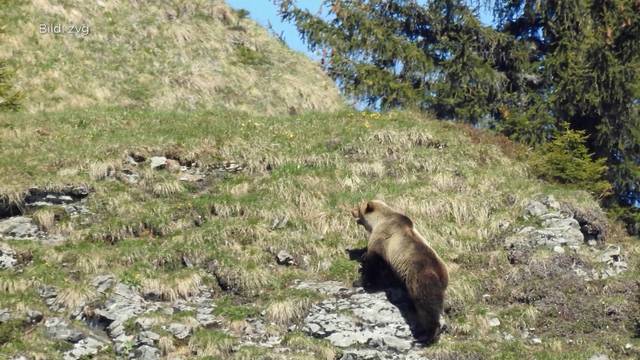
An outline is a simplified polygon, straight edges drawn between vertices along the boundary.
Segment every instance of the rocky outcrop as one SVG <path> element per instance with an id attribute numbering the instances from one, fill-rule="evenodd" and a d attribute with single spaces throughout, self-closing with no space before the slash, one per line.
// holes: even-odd
<path id="1" fill-rule="evenodd" d="M 581 231 L 579 222 L 569 213 L 563 212 L 560 204 L 552 196 L 548 196 L 541 201 L 531 200 L 525 207 L 525 212 L 524 216 L 529 219 L 534 219 L 540 221 L 540 226 L 525 226 L 504 241 L 508 248 L 545 246 L 551 248 L 558 246 L 578 246 L 584 243 L 584 236 Z"/>
<path id="2" fill-rule="evenodd" d="M 55 206 L 63 209 L 63 210 L 70 218 L 90 213 L 83 200 L 88 196 L 91 191 L 87 186 L 67 186 L 62 188 L 52 189 L 44 189 L 35 187 L 28 190 L 20 201 L 20 204 L 12 204 L 10 207 L 7 202 L 0 201 L 0 240 L 34 240 L 46 244 L 55 244 L 65 241 L 63 237 L 57 234 L 50 234 L 43 230 L 35 223 L 31 217 L 24 214 L 40 208 Z"/>
<path id="3" fill-rule="evenodd" d="M 570 269 L 583 278 L 590 280 L 604 279 L 621 273 L 627 270 L 628 265 L 622 252 L 621 246 L 610 244 L 605 247 L 603 243 L 606 238 L 607 230 L 607 223 L 603 213 L 599 209 L 587 211 L 568 204 L 562 204 L 549 195 L 535 200 L 531 200 L 525 205 L 523 217 L 536 225 L 524 226 L 511 235 L 506 237 L 504 241 L 510 263 L 515 264 L 528 264 L 534 250 L 541 247 L 550 249 L 559 254 L 567 253 L 581 260 L 572 263 Z"/>
<path id="4" fill-rule="evenodd" d="M 413 331 L 414 325 L 407 318 L 412 319 L 410 302 L 405 292 L 399 289 L 389 289 L 383 292 L 367 293 L 361 288 L 347 288 L 336 282 L 322 282 L 320 283 L 301 283 L 295 288 L 315 291 L 327 295 L 327 299 L 312 306 L 301 327 L 303 331 L 314 337 L 325 339 L 343 350 L 342 359 L 421 359 L 422 346 L 414 337 Z"/>

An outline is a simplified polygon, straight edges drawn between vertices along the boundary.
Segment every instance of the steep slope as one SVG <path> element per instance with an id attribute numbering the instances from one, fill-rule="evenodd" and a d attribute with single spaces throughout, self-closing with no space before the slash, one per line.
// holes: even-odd
<path id="1" fill-rule="evenodd" d="M 143 359 L 168 358 L 272 359 L 403 358 L 406 353 L 431 359 L 586 359 L 601 353 L 619 359 L 638 358 L 640 245 L 603 217 L 595 201 L 583 191 L 545 184 L 529 176 L 527 167 L 517 159 L 524 149 L 482 132 L 409 113 L 372 114 L 349 112 L 261 118 L 233 112 L 164 112 L 92 109 L 84 111 L 0 116 L 0 182 L 4 190 L 0 219 L 0 322 L 0 358 L 22 355 L 41 358 L 77 357 L 97 352 L 100 359 L 129 354 Z M 366 245 L 365 233 L 355 224 L 348 210 L 360 200 L 378 197 L 405 211 L 450 267 L 446 318 L 450 328 L 436 345 L 425 349 L 414 343 L 403 318 L 391 303 L 398 296 L 366 293 L 350 288 L 358 273 L 358 262 L 350 260 L 347 251 Z"/>
<path id="2" fill-rule="evenodd" d="M 0 7 L 0 23 L 3 29 L 0 40 L 0 58 L 8 59 L 17 71 L 16 85 L 26 93 L 25 107 L 30 111 L 47 111 L 100 105 L 147 106 L 158 109 L 223 107 L 263 114 L 272 114 L 309 110 L 334 111 L 343 105 L 336 88 L 316 64 L 301 54 L 293 52 L 254 22 L 233 11 L 222 0 L 108 1 L 88 1 L 76 2 L 47 0 L 27 1 L 4 1 Z"/>

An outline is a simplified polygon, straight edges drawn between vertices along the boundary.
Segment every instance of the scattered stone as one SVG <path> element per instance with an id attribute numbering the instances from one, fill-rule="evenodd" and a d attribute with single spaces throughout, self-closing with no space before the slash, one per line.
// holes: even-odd
<path id="1" fill-rule="evenodd" d="M 35 207 L 68 204 L 79 201 L 88 196 L 91 191 L 87 186 L 82 185 L 78 186 L 68 186 L 52 190 L 46 189 L 42 189 L 34 187 L 30 189 L 24 200 L 25 205 L 29 207 Z"/>
<path id="2" fill-rule="evenodd" d="M 93 356 L 97 354 L 108 347 L 108 343 L 102 340 L 95 337 L 88 337 L 83 339 L 76 343 L 72 349 L 64 353 L 63 358 L 65 360 L 71 360 L 93 358 Z"/>
<path id="3" fill-rule="evenodd" d="M 17 263 L 16 252 L 8 245 L 0 242 L 0 269 L 13 269 Z"/>
<path id="4" fill-rule="evenodd" d="M 26 314 L 27 316 L 27 323 L 32 324 L 36 324 L 42 321 L 44 317 L 43 313 L 39 311 L 35 310 L 29 309 Z"/>
<path id="5" fill-rule="evenodd" d="M 173 307 L 174 313 L 185 312 L 190 312 L 195 310 L 195 308 L 186 303 L 184 300 L 178 300 L 177 302 L 173 304 Z"/>
<path id="6" fill-rule="evenodd" d="M 63 340 L 72 343 L 76 343 L 85 338 L 86 336 L 81 332 L 71 327 L 68 322 L 62 319 L 63 318 L 54 317 L 46 320 L 44 324 L 45 329 L 45 333 L 48 337 L 53 338 L 59 340 Z"/>
<path id="7" fill-rule="evenodd" d="M 238 172 L 242 170 L 243 170 L 243 166 L 237 163 L 231 161 L 229 162 L 225 162 L 222 166 L 223 169 L 227 172 Z"/>
<path id="8" fill-rule="evenodd" d="M 157 322 L 154 318 L 140 317 L 135 320 L 135 325 L 139 327 L 140 329 L 147 330 L 157 323 Z"/>
<path id="9" fill-rule="evenodd" d="M 277 261 L 278 264 L 288 266 L 297 265 L 296 261 L 295 260 L 291 254 L 284 250 L 280 250 L 282 251 L 279 251 L 276 257 Z"/>
<path id="10" fill-rule="evenodd" d="M 216 316 L 209 314 L 198 313 L 196 316 L 196 320 L 205 328 L 216 328 L 220 327 L 222 323 Z"/>
<path id="11" fill-rule="evenodd" d="M 13 317 L 9 310 L 10 309 L 3 308 L 1 309 L 0 310 L 0 323 L 3 323 L 8 321 L 12 319 Z"/>
<path id="12" fill-rule="evenodd" d="M 45 303 L 51 311 L 58 312 L 62 311 L 62 306 L 56 301 L 57 297 L 57 290 L 54 286 L 44 285 L 38 289 L 39 296 L 43 299 Z"/>
<path id="13" fill-rule="evenodd" d="M 40 232 L 38 225 L 34 224 L 31 218 L 23 216 L 15 216 L 0 221 L 0 238 L 19 239 L 26 239 L 35 238 Z"/>
<path id="14" fill-rule="evenodd" d="M 167 158 L 163 156 L 155 156 L 150 158 L 150 166 L 152 169 L 156 169 L 156 170 L 165 168 L 165 167 L 167 163 Z"/>
<path id="15" fill-rule="evenodd" d="M 131 170 L 127 169 L 125 169 L 120 172 L 118 172 L 117 176 L 119 180 L 129 184 L 136 184 L 138 183 L 140 178 L 139 174 L 136 173 Z"/>
<path id="16" fill-rule="evenodd" d="M 592 356 L 587 360 L 609 360 L 609 359 L 608 355 L 604 354 L 596 354 Z"/>
<path id="17" fill-rule="evenodd" d="M 133 341 L 134 337 L 125 333 L 124 323 L 128 320 L 148 310 L 146 301 L 131 287 L 122 283 L 117 283 L 113 288 L 113 292 L 102 307 L 94 310 L 94 318 L 88 320 L 100 323 L 105 325 L 105 329 L 114 343 L 114 348 L 119 355 L 123 355 L 130 350 L 129 344 Z"/>
<path id="18" fill-rule="evenodd" d="M 621 250 L 620 246 L 613 245 L 609 245 L 605 251 L 600 255 L 599 260 L 600 262 L 607 263 L 611 263 L 620 261 L 620 256 Z"/>
<path id="19" fill-rule="evenodd" d="M 548 212 L 548 210 L 546 206 L 540 202 L 535 200 L 531 200 L 525 207 L 525 215 L 531 216 L 538 217 Z"/>
<path id="20" fill-rule="evenodd" d="M 553 195 L 546 195 L 548 196 L 544 196 L 541 200 L 542 204 L 543 204 L 547 207 L 554 210 L 560 210 L 561 208 L 561 204 L 557 201 Z"/>
<path id="21" fill-rule="evenodd" d="M 542 344 L 542 340 L 541 339 L 537 337 L 533 337 L 532 339 L 531 337 L 531 342 L 534 344 Z"/>
<path id="22" fill-rule="evenodd" d="M 155 342 L 156 342 L 160 339 L 160 335 L 152 331 L 143 331 L 138 334 L 137 339 L 137 344 L 153 346 Z"/>
<path id="23" fill-rule="evenodd" d="M 488 325 L 491 327 L 495 327 L 500 326 L 501 322 L 500 321 L 497 317 L 493 317 L 488 319 Z"/>
<path id="24" fill-rule="evenodd" d="M 94 278 L 91 283 L 96 289 L 98 292 L 102 293 L 106 293 L 115 283 L 115 278 L 112 274 L 109 274 L 105 275 L 101 275 L 94 277 Z"/>
<path id="25" fill-rule="evenodd" d="M 176 338 L 180 340 L 184 340 L 185 339 L 191 335 L 191 331 L 190 327 L 187 326 L 179 323 L 170 323 L 166 328 L 166 330 L 173 334 Z"/>
<path id="26" fill-rule="evenodd" d="M 553 251 L 557 253 L 561 254 L 565 253 L 565 251 L 563 247 L 558 245 L 557 245 L 553 247 Z"/>
<path id="27" fill-rule="evenodd" d="M 160 359 L 160 350 L 154 347 L 147 345 L 142 345 L 136 349 L 134 353 L 135 357 L 135 359 L 146 360 L 155 360 Z"/>

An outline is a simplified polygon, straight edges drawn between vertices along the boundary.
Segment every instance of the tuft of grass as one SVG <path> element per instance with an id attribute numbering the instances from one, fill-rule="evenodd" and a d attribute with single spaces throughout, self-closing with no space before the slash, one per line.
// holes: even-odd
<path id="1" fill-rule="evenodd" d="M 232 337 L 221 331 L 213 330 L 199 330 L 194 332 L 194 333 L 190 339 L 188 345 L 191 352 L 201 358 L 211 357 L 216 358 L 227 358 L 231 352 L 232 348 L 235 343 Z"/>
<path id="2" fill-rule="evenodd" d="M 53 227 L 55 223 L 55 218 L 56 214 L 53 210 L 44 208 L 45 209 L 40 209 L 33 213 L 32 217 L 34 221 L 42 231 L 49 232 Z"/>
<path id="3" fill-rule="evenodd" d="M 267 319 L 281 326 L 288 326 L 293 322 L 299 320 L 304 315 L 311 305 L 310 299 L 292 299 L 290 300 L 284 300 L 271 302 L 267 307 L 266 312 Z"/>

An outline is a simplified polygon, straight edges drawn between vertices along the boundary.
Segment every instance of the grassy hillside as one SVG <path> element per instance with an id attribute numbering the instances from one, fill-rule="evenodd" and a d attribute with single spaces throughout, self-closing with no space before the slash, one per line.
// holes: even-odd
<path id="1" fill-rule="evenodd" d="M 30 186 L 60 187 L 66 184 L 87 184 L 93 191 L 87 198 L 88 216 L 69 217 L 55 208 L 27 212 L 49 233 L 67 238 L 66 243 L 50 247 L 24 240 L 7 241 L 21 260 L 17 271 L 3 270 L 0 282 L 0 307 L 19 313 L 36 308 L 48 316 L 54 315 L 38 294 L 38 287 L 45 284 L 57 287 L 62 314 L 70 314 L 78 304 L 96 304 L 102 300 L 90 282 L 97 275 L 112 274 L 119 281 L 169 301 L 189 297 L 202 285 L 213 290 L 217 316 L 231 329 L 250 317 L 263 317 L 274 322 L 270 331 L 283 335 L 294 352 L 289 358 L 332 358 L 339 352 L 329 344 L 296 332 L 287 334 L 287 327 L 297 321 L 315 298 L 289 286 L 297 279 L 337 280 L 349 285 L 357 276 L 358 263 L 349 260 L 345 250 L 367 245 L 364 232 L 357 227 L 347 210 L 364 199 L 381 198 L 410 215 L 424 236 L 449 265 L 448 318 L 450 329 L 437 345 L 423 350 L 426 357 L 443 359 L 526 358 L 547 359 L 585 359 L 598 352 L 615 358 L 633 358 L 639 345 L 634 328 L 637 305 L 640 245 L 613 227 L 607 241 L 621 245 L 630 270 L 609 279 L 586 282 L 565 276 L 575 255 L 559 255 L 548 249 L 536 249 L 530 267 L 510 264 L 502 239 L 531 221 L 520 216 L 527 201 L 541 194 L 553 194 L 558 200 L 589 211 L 598 207 L 586 192 L 548 185 L 529 176 L 527 167 L 517 158 L 526 151 L 506 141 L 474 130 L 408 113 L 377 114 L 346 112 L 273 117 L 253 116 L 229 111 L 161 112 L 103 108 L 83 111 L 4 115 L 0 119 L 0 182 L 5 202 L 19 201 Z M 163 350 L 168 357 L 258 358 L 269 353 L 274 359 L 283 356 L 264 348 L 242 347 L 233 333 L 198 332 L 184 342 L 162 335 Z M 24 353 L 51 359 L 65 349 L 63 342 L 46 338 L 41 326 L 32 327 L 3 325 L 0 357 Z M 164 155 L 186 166 L 202 169 L 205 179 L 199 182 L 181 181 L 178 170 L 149 168 L 150 156 Z M 274 255 L 283 249 L 296 258 L 298 266 L 278 266 Z M 506 341 L 503 334 L 516 334 L 524 330 L 533 332 L 543 340 L 538 344 L 519 337 Z M 187 321 L 190 315 L 155 314 L 161 319 Z M 487 322 L 488 313 L 501 319 L 497 328 Z M 134 184 L 126 179 L 134 172 L 139 178 Z M 530 300 L 522 300 L 520 293 L 530 294 Z"/>
<path id="2" fill-rule="evenodd" d="M 126 106 L 147 106 L 158 109 L 228 108 L 262 114 L 277 114 L 307 110 L 330 111 L 342 107 L 342 101 L 335 86 L 322 72 L 319 66 L 303 55 L 292 51 L 251 20 L 232 10 L 221 0 L 105 1 L 17 1 L 1 1 L 0 10 L 0 59 L 7 59 L 16 70 L 16 86 L 26 94 L 25 106 L 28 111 L 49 111 L 80 107 L 84 108 L 104 104 Z M 54 34 L 51 27 L 41 30 L 41 24 L 62 26 L 60 34 Z"/>

